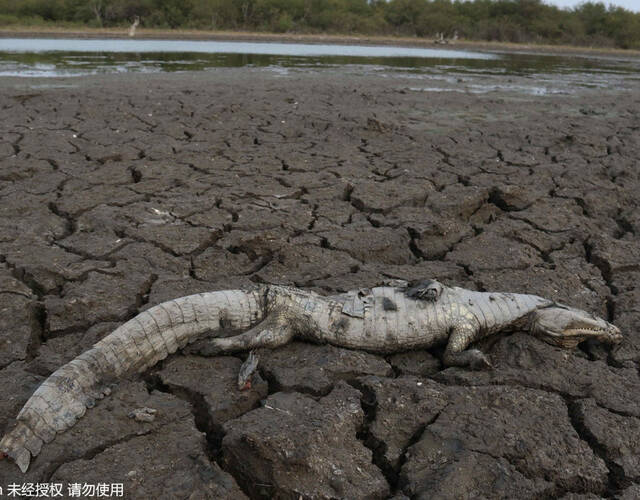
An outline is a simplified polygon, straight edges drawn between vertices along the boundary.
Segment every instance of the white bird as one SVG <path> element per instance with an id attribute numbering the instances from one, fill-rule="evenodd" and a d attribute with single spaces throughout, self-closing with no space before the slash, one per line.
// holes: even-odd
<path id="1" fill-rule="evenodd" d="M 135 16 L 135 19 L 133 23 L 129 29 L 129 36 L 131 37 L 135 36 L 135 32 L 137 27 L 139 24 L 140 20 L 139 16 Z"/>

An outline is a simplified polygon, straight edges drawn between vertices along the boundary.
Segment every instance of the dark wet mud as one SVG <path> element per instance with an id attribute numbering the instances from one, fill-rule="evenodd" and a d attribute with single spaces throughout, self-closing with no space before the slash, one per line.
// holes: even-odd
<path id="1" fill-rule="evenodd" d="M 278 282 L 329 294 L 394 279 L 429 277 L 473 289 L 536 293 L 603 315 L 622 329 L 626 340 L 612 351 L 594 343 L 568 352 L 518 332 L 481 346 L 496 368 L 488 373 L 441 367 L 439 350 L 383 356 L 297 342 L 262 356 L 260 376 L 249 392 L 237 393 L 234 379 L 243 356 L 206 358 L 178 353 L 145 373 L 123 382 L 70 430 L 45 447 L 24 476 L 8 461 L 0 461 L 0 487 L 13 482 L 123 482 L 126 498 L 562 498 L 637 497 L 640 492 L 640 306 L 640 209 L 640 93 L 585 85 L 568 94 L 516 92 L 496 88 L 478 94 L 459 88 L 437 93 L 418 86 L 412 76 L 326 69 L 308 72 L 269 68 L 234 68 L 204 72 L 38 80 L 5 78 L 0 84 L 0 433 L 5 431 L 35 387 L 56 368 L 150 305 L 195 292 Z M 137 422 L 126 415 L 143 406 L 158 410 L 152 422 Z"/>

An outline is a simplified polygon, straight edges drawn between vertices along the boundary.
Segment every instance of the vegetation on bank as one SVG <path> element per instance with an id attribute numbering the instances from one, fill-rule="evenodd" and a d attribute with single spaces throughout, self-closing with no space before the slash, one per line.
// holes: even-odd
<path id="1" fill-rule="evenodd" d="M 455 36 L 470 40 L 563 44 L 606 47 L 640 48 L 640 14 L 599 2 L 588 1 L 573 9 L 560 9 L 537 0 L 44 0 L 0 0 L 0 26 L 61 24 L 92 27 L 128 26 L 138 15 L 141 27 L 260 31 L 282 33 L 321 33 L 406 36 L 451 38 Z"/>

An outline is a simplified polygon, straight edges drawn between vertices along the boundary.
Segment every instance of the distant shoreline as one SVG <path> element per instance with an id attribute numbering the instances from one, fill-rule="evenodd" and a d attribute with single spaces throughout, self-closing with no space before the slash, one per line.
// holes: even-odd
<path id="1" fill-rule="evenodd" d="M 605 48 L 594 48 L 562 45 L 520 44 L 504 42 L 493 42 L 460 40 L 446 44 L 436 44 L 430 38 L 353 35 L 298 34 L 290 33 L 279 34 L 258 32 L 179 30 L 139 29 L 136 33 L 135 39 L 215 40 L 296 43 L 372 45 L 387 45 L 458 50 L 469 50 L 487 52 L 523 52 L 543 54 L 596 56 L 601 57 L 611 56 L 640 57 L 640 50 Z M 90 39 L 102 38 L 119 39 L 129 39 L 128 28 L 88 29 L 26 27 L 0 28 L 0 38 L 67 38 Z"/>

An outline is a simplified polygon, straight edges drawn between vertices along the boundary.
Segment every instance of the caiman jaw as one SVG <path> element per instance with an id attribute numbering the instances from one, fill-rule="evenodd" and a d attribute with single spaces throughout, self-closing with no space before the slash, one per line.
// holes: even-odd
<path id="1" fill-rule="evenodd" d="M 609 325 L 609 328 L 568 328 L 564 330 L 557 336 L 551 335 L 553 339 L 551 342 L 566 348 L 572 348 L 584 341 L 591 339 L 595 339 L 603 343 L 616 344 L 622 341 L 622 336 L 619 329 L 613 325 Z M 545 340 L 549 340 L 548 336 Z"/>
<path id="2" fill-rule="evenodd" d="M 619 328 L 614 325 L 581 310 L 563 306 L 555 306 L 536 311 L 533 321 L 531 332 L 550 344 L 568 348 L 572 348 L 584 341 L 591 339 L 595 339 L 603 343 L 614 344 L 620 343 L 623 338 Z"/>
<path id="3" fill-rule="evenodd" d="M 600 328 L 596 329 L 590 328 L 569 328 L 564 331 L 564 335 L 568 337 L 585 337 L 585 340 L 591 337 L 595 338 L 602 342 L 613 344 L 621 343 L 622 339 L 622 335 L 618 327 L 608 323 L 607 328 Z"/>

